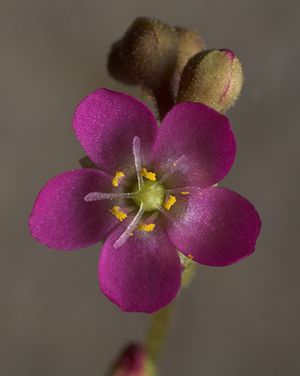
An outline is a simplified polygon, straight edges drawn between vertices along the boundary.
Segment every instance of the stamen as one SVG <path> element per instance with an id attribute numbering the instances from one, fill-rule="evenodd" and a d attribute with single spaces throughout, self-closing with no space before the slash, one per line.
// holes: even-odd
<path id="1" fill-rule="evenodd" d="M 113 208 L 109 211 L 121 222 L 125 219 L 127 218 L 127 214 L 121 210 L 122 209 L 118 206 L 113 206 Z"/>
<path id="2" fill-rule="evenodd" d="M 159 215 L 160 214 L 156 211 L 152 213 L 147 219 L 147 223 L 152 223 L 156 220 Z"/>
<path id="3" fill-rule="evenodd" d="M 107 199 L 113 200 L 114 199 L 131 198 L 135 198 L 138 193 L 139 192 L 125 193 L 109 193 L 95 192 L 91 192 L 84 197 L 84 200 L 88 202 L 93 201 L 95 201 Z"/>
<path id="4" fill-rule="evenodd" d="M 176 201 L 176 197 L 172 195 L 170 195 L 164 203 L 163 206 L 165 209 L 170 210 L 173 205 L 174 205 Z"/>
<path id="5" fill-rule="evenodd" d="M 177 159 L 169 168 L 168 172 L 162 176 L 158 182 L 158 183 L 162 183 L 171 175 L 179 168 L 182 166 L 182 162 L 184 161 L 185 157 L 185 155 L 183 155 Z"/>
<path id="6" fill-rule="evenodd" d="M 137 228 L 139 229 L 137 230 L 148 232 L 152 232 L 154 229 L 156 225 L 154 223 L 151 223 L 147 224 L 138 224 Z"/>
<path id="7" fill-rule="evenodd" d="M 116 249 L 122 246 L 128 239 L 131 235 L 134 229 L 135 229 L 139 222 L 142 218 L 143 214 L 144 214 L 143 203 L 140 206 L 140 207 L 138 212 L 132 221 L 126 229 L 121 235 L 115 242 L 113 246 Z"/>
<path id="8" fill-rule="evenodd" d="M 183 187 L 170 189 L 166 189 L 165 192 L 165 193 L 174 194 L 178 194 L 178 193 L 182 195 L 189 195 L 191 189 L 196 189 L 194 188 L 200 189 L 197 187 L 190 186 L 186 187 Z"/>
<path id="9" fill-rule="evenodd" d="M 124 172 L 120 171 L 116 171 L 115 175 L 112 180 L 112 184 L 114 187 L 118 187 L 120 183 L 120 182 L 125 176 Z"/>
<path id="10" fill-rule="evenodd" d="M 144 183 L 143 179 L 141 175 L 141 162 L 140 143 L 140 138 L 136 136 L 133 139 L 133 151 L 135 166 L 137 176 L 138 184 L 138 189 L 141 190 L 144 185 Z"/>
<path id="11" fill-rule="evenodd" d="M 142 176 L 151 181 L 156 181 L 156 173 L 148 171 L 147 170 L 146 168 L 142 168 L 141 171 L 141 176 Z"/>
<path id="12" fill-rule="evenodd" d="M 169 212 L 170 211 L 168 211 L 162 206 L 160 207 L 157 208 L 157 209 L 160 213 L 164 215 L 170 220 L 172 219 L 172 217 Z"/>

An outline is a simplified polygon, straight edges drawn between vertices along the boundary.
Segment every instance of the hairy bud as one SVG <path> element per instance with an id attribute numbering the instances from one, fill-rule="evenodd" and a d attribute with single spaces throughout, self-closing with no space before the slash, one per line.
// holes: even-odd
<path id="1" fill-rule="evenodd" d="M 202 39 L 200 35 L 195 31 L 186 29 L 179 27 L 175 27 L 178 38 L 178 45 L 177 60 L 175 69 L 172 81 L 172 88 L 174 93 L 177 93 L 179 83 L 181 75 L 185 66 L 189 59 L 199 52 L 204 49 L 204 44 Z"/>
<path id="2" fill-rule="evenodd" d="M 110 51 L 108 58 L 108 70 L 111 76 L 118 81 L 119 81 L 128 85 L 135 85 L 139 84 L 139 80 L 135 77 L 131 75 L 131 69 L 126 68 L 128 64 L 127 61 L 126 56 L 124 52 L 123 43 L 124 45 L 122 38 L 113 44 Z"/>
<path id="3" fill-rule="evenodd" d="M 174 28 L 158 20 L 142 17 L 136 19 L 126 32 L 123 38 L 115 43 L 112 47 L 108 61 L 108 69 L 111 75 L 118 80 L 128 84 L 139 84 L 154 89 L 162 85 L 170 79 L 174 71 L 176 59 L 178 41 L 177 34 Z"/>
<path id="4" fill-rule="evenodd" d="M 137 344 L 131 344 L 126 347 L 117 361 L 113 367 L 111 372 L 110 372 L 109 376 L 154 376 L 155 374 L 154 367 L 149 358 L 146 352 L 142 346 Z"/>
<path id="5" fill-rule="evenodd" d="M 240 93 L 243 82 L 243 75 L 241 63 L 231 50 L 209 50 L 198 53 L 190 59 L 184 69 L 179 86 L 177 102 L 189 101 L 200 102 L 209 106 L 222 113 L 226 112 L 236 101 Z"/>

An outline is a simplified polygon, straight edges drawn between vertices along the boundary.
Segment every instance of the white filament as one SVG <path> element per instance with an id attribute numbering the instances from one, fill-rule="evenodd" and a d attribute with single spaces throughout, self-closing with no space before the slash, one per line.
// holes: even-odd
<path id="1" fill-rule="evenodd" d="M 84 197 L 84 200 L 88 202 L 93 201 L 103 200 L 107 199 L 114 200 L 112 199 L 130 198 L 134 198 L 138 192 L 126 193 L 109 193 L 95 192 L 91 192 Z"/>
<path id="2" fill-rule="evenodd" d="M 143 213 L 144 215 L 143 202 L 140 206 L 139 210 L 136 215 L 132 221 L 121 235 L 115 242 L 113 246 L 116 249 L 122 246 L 128 239 L 131 235 L 134 229 L 135 229 L 141 219 L 142 219 Z"/>
<path id="3" fill-rule="evenodd" d="M 161 177 L 157 183 L 161 184 L 171 175 L 177 170 L 181 168 L 183 164 L 184 158 L 185 160 L 185 155 L 183 155 L 180 157 L 174 162 L 171 165 L 168 172 Z"/>
<path id="4" fill-rule="evenodd" d="M 138 189 L 141 190 L 144 185 L 144 183 L 143 179 L 141 175 L 141 162 L 140 143 L 140 138 L 136 136 L 133 139 L 133 151 L 135 166 L 137 176 L 138 184 Z"/>

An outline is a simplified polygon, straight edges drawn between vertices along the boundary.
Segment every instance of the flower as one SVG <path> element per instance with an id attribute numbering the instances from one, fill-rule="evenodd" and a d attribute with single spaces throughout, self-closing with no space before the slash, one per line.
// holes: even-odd
<path id="1" fill-rule="evenodd" d="M 99 89 L 84 98 L 76 109 L 73 120 L 73 127 L 77 137 L 89 157 L 99 168 L 71 170 L 54 177 L 43 187 L 36 200 L 29 222 L 30 230 L 34 238 L 51 248 L 68 251 L 85 247 L 105 239 L 101 252 L 98 271 L 100 288 L 107 297 L 124 311 L 152 313 L 171 302 L 179 291 L 182 268 L 177 250 L 201 264 L 216 266 L 229 265 L 251 254 L 254 250 L 261 224 L 259 217 L 253 206 L 245 199 L 231 190 L 215 186 L 229 171 L 235 158 L 236 144 L 228 119 L 214 110 L 202 104 L 189 102 L 177 104 L 167 114 L 159 128 L 151 111 L 142 103 L 130 96 L 105 89 Z"/>
<path id="2" fill-rule="evenodd" d="M 112 376 L 155 376 L 155 371 L 154 366 L 146 352 L 143 346 L 139 344 L 130 344 L 125 347 L 116 363 L 109 374 Z"/>

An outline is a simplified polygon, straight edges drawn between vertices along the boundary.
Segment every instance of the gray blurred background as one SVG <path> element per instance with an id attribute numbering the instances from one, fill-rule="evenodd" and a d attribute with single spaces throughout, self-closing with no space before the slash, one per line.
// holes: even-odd
<path id="1" fill-rule="evenodd" d="M 181 295 L 177 303 L 178 311 L 161 364 L 161 375 L 166 376 L 280 376 L 296 376 L 300 374 L 300 314 L 299 291 L 300 284 L 299 213 L 299 56 L 299 19 L 300 3 L 296 1 L 233 0 L 229 1 L 203 0 L 172 1 L 162 0 L 143 1 L 139 0 L 115 1 L 83 0 L 1 0 L 0 23 L 1 57 L 0 61 L 1 125 L 0 147 L 1 179 L 1 244 L 0 279 L 1 299 L 0 322 L 0 376 L 102 376 L 115 355 L 127 341 L 142 339 L 149 322 L 147 314 L 123 314 L 98 291 L 97 266 L 99 246 L 68 254 L 51 251 L 33 241 L 28 233 L 27 220 L 34 198 L 41 187 L 52 175 L 78 166 L 77 160 L 84 154 L 71 129 L 71 119 L 74 107 L 81 97 L 100 86 L 121 90 L 128 90 L 110 79 L 106 71 L 106 58 L 111 43 L 120 37 L 135 17 L 142 15 L 159 18 L 172 24 L 199 29 L 208 48 L 232 48 L 243 62 L 246 79 L 242 95 L 237 105 L 228 114 L 233 124 L 239 146 L 236 163 L 230 174 L 222 184 L 239 192 L 253 202 L 262 216 L 263 230 L 254 255 L 238 264 L 222 269 L 199 266 L 192 286 Z M 138 90 L 130 89 L 131 93 L 138 95 Z"/>

